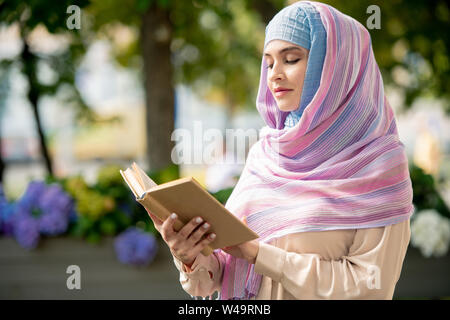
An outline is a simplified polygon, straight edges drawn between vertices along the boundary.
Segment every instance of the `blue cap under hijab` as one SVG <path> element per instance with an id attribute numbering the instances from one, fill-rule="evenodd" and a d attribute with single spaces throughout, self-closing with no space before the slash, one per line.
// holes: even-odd
<path id="1" fill-rule="evenodd" d="M 319 12 L 309 3 L 299 1 L 283 9 L 275 15 L 266 27 L 264 49 L 271 40 L 285 40 L 303 47 L 309 50 L 309 56 L 307 64 L 306 75 L 304 81 L 300 105 L 296 110 L 290 112 L 285 121 L 285 127 L 293 127 L 299 121 L 304 110 L 314 96 L 320 84 L 321 75 L 326 51 L 326 31 L 321 20 Z"/>

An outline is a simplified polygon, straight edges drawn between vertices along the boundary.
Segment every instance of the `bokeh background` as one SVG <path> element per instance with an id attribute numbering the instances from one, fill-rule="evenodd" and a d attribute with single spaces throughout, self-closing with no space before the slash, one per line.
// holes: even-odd
<path id="1" fill-rule="evenodd" d="M 196 128 L 220 130 L 224 136 L 227 129 L 233 129 L 238 140 L 264 125 L 255 107 L 265 26 L 280 9 L 295 1 L 275 0 L 131 0 L 33 1 L 0 0 L 0 299 L 190 299 L 178 283 L 179 275 L 168 252 L 142 207 L 136 203 L 118 172 L 136 161 L 158 184 L 191 175 L 224 204 L 244 167 L 242 160 L 227 164 L 177 163 L 172 156 L 177 141 L 173 134 L 178 128 L 192 133 L 189 153 L 204 153 L 205 137 L 193 134 Z M 394 299 L 445 299 L 450 297 L 450 117 L 450 39 L 446 34 L 450 26 L 450 9 L 447 1 L 394 1 L 324 1 L 367 26 L 378 26 L 369 30 L 376 59 L 382 73 L 387 97 L 395 112 L 400 138 L 405 145 L 409 161 L 416 210 L 411 221 L 412 237 Z M 81 288 L 70 290 L 67 286 L 69 265 L 78 265 L 81 271 Z M 224 155 L 235 151 L 219 145 Z"/>

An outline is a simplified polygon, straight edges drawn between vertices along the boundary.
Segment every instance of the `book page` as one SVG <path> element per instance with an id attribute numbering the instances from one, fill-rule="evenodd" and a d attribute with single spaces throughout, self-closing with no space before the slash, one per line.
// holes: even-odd
<path id="1" fill-rule="evenodd" d="M 134 194 L 136 198 L 142 197 L 144 193 L 143 187 L 141 185 L 137 180 L 132 170 L 128 168 L 124 171 L 120 170 L 120 172 Z"/>
<path id="2" fill-rule="evenodd" d="M 144 191 L 146 191 L 158 185 L 149 177 L 148 176 L 135 162 L 133 162 L 132 167 L 141 183 L 142 188 L 143 186 Z"/>

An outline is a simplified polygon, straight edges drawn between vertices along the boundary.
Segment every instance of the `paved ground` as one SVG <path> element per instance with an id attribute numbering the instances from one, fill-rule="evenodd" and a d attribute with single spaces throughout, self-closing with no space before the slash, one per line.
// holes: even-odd
<path id="1" fill-rule="evenodd" d="M 178 280 L 179 274 L 173 263 L 169 252 L 166 246 L 162 244 L 154 262 L 148 268 L 137 268 L 120 264 L 116 258 L 113 248 L 113 239 L 106 239 L 99 245 L 92 245 L 78 239 L 65 237 L 54 239 L 44 239 L 37 250 L 29 252 L 22 248 L 12 238 L 0 238 L 0 299 L 186 299 L 192 298 L 182 290 Z M 404 264 L 402 273 L 395 292 L 394 298 L 398 299 L 417 298 L 435 298 L 450 297 L 450 254 L 443 258 L 423 258 L 418 250 L 410 247 Z M 78 265 L 81 270 L 81 290 L 71 290 L 67 289 L 66 281 L 70 274 L 65 273 L 68 265 Z"/>
<path id="2" fill-rule="evenodd" d="M 446 256 L 438 258 L 424 258 L 418 249 L 409 246 L 403 266 L 401 275 L 396 287 L 394 298 L 401 299 L 406 299 L 411 298 L 418 299 L 422 298 L 433 299 L 450 298 L 450 251 Z"/>
<path id="3" fill-rule="evenodd" d="M 179 274 L 170 258 L 170 254 L 166 247 L 161 246 L 154 262 L 148 268 L 138 268 L 120 264 L 115 255 L 112 239 L 105 239 L 100 246 L 92 245 L 77 239 L 70 238 L 46 239 L 37 250 L 28 252 L 20 247 L 12 238 L 0 238 L 0 299 L 190 299 L 189 295 L 183 291 L 178 281 Z M 66 285 L 67 279 L 70 275 L 66 272 L 68 265 L 79 265 L 81 272 L 81 290 L 69 290 Z"/>

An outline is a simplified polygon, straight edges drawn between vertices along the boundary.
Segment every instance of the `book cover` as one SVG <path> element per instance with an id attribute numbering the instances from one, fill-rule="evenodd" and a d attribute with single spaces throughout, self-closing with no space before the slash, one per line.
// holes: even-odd
<path id="1" fill-rule="evenodd" d="M 256 239 L 258 235 L 250 229 L 227 209 L 205 189 L 192 177 L 187 177 L 178 179 L 158 185 L 148 177 L 148 176 L 135 162 L 132 166 L 124 171 L 120 170 L 121 175 L 132 191 L 135 196 L 137 201 L 153 214 L 164 221 L 173 212 L 177 213 L 178 217 L 173 228 L 178 231 L 193 218 L 199 216 L 211 226 L 208 232 L 216 234 L 216 238 L 201 252 L 205 255 L 208 255 L 215 249 L 231 246 Z"/>

